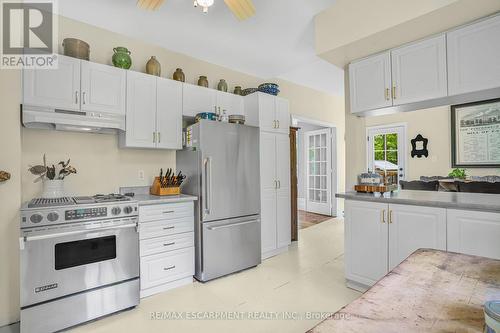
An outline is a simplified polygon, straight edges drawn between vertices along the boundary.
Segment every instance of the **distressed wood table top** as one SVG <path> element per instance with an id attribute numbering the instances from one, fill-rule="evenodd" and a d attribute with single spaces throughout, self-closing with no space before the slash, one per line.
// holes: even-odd
<path id="1" fill-rule="evenodd" d="M 309 331 L 311 333 L 380 333 L 403 332 L 443 332 L 466 333 L 473 332 L 482 333 L 484 322 L 483 305 L 487 300 L 500 300 L 500 261 L 486 258 L 426 249 L 418 250 L 366 292 L 359 298 L 325 320 Z"/>

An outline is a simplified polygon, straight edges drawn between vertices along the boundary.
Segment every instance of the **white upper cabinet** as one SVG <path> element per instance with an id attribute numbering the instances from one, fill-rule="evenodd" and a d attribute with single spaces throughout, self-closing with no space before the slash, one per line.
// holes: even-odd
<path id="1" fill-rule="evenodd" d="M 276 115 L 277 126 L 276 131 L 281 133 L 288 134 L 289 134 L 290 121 L 289 102 L 288 100 L 282 98 L 276 97 L 275 101 Z"/>
<path id="2" fill-rule="evenodd" d="M 263 93 L 254 93 L 244 98 L 244 103 L 246 120 L 246 124 L 252 126 L 258 126 L 262 131 L 285 134 L 289 134 L 290 119 L 289 104 L 288 100 L 278 97 Z"/>
<path id="3" fill-rule="evenodd" d="M 125 115 L 126 87 L 126 71 L 115 67 L 85 61 L 81 61 L 81 107 L 82 111 L 86 111 L 101 112 Z"/>
<path id="4" fill-rule="evenodd" d="M 496 16 L 480 22 L 472 24 L 450 32 L 447 35 L 448 70 L 449 94 L 454 95 L 487 89 L 491 88 L 500 87 L 500 16 Z"/>
<path id="5" fill-rule="evenodd" d="M 35 69 L 23 70 L 23 104 L 33 106 L 74 111 L 80 111 L 80 60 L 74 58 L 58 55 L 58 68 L 49 70 L 45 69 Z"/>
<path id="6" fill-rule="evenodd" d="M 183 99 L 183 115 L 193 117 L 202 112 L 216 112 L 217 94 L 216 90 L 195 85 L 189 84 L 184 84 Z"/>
<path id="7" fill-rule="evenodd" d="M 182 98 L 183 90 L 182 83 L 172 80 L 160 78 L 157 78 L 157 133 L 157 148 L 174 149 L 182 149 Z"/>
<path id="8" fill-rule="evenodd" d="M 125 141 L 121 144 L 126 147 L 153 148 L 156 146 L 156 107 L 157 99 L 156 77 L 151 75 L 144 74 L 137 72 L 129 71 L 127 74 L 127 99 L 126 126 Z"/>
<path id="9" fill-rule="evenodd" d="M 217 99 L 216 104 L 219 112 L 222 114 L 225 109 L 227 115 L 243 115 L 244 113 L 243 99 L 242 96 L 237 95 L 230 93 L 219 91 L 217 91 Z"/>
<path id="10" fill-rule="evenodd" d="M 446 208 L 440 208 L 403 205 L 396 205 L 390 204 L 389 209 L 389 270 L 393 269 L 415 251 L 421 248 L 425 248 L 436 249 L 446 251 Z"/>
<path id="11" fill-rule="evenodd" d="M 390 52 L 386 52 L 381 54 L 351 63 L 349 67 L 350 97 L 351 105 L 351 113 L 353 113 L 392 106 L 391 89 L 391 67 Z"/>
<path id="12" fill-rule="evenodd" d="M 447 96 L 446 55 L 446 39 L 444 34 L 439 36 L 405 46 L 391 51 L 392 67 L 392 93 L 393 105 L 398 105 L 438 98 Z"/>

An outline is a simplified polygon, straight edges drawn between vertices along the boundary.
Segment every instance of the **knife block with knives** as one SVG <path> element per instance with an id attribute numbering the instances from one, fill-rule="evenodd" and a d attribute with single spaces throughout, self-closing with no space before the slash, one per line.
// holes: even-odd
<path id="1" fill-rule="evenodd" d="M 161 169 L 159 177 L 155 177 L 153 184 L 150 189 L 150 193 L 153 195 L 163 196 L 174 195 L 180 195 L 180 186 L 186 177 L 180 171 L 176 176 L 173 170 L 170 167 L 164 175 L 163 173 L 163 169 Z"/>

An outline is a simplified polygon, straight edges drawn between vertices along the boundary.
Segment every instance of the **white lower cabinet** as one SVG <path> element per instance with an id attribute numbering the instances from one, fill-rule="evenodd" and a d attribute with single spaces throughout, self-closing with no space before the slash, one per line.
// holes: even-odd
<path id="1" fill-rule="evenodd" d="M 192 282 L 194 273 L 194 207 L 193 202 L 184 202 L 182 203 L 175 203 L 140 206 L 139 213 L 140 259 L 141 297 L 145 297 Z"/>
<path id="2" fill-rule="evenodd" d="M 447 213 L 448 231 L 448 251 L 480 256 L 496 259 L 500 259 L 500 213 L 496 213 L 472 211 L 458 210 L 448 209 Z"/>
<path id="3" fill-rule="evenodd" d="M 380 203 L 372 203 L 357 201 L 345 201 L 345 261 L 346 277 L 349 282 L 354 282 L 366 286 L 371 286 L 388 272 L 388 226 L 386 217 L 389 205 Z"/>
<path id="4" fill-rule="evenodd" d="M 370 202 L 354 201 L 347 200 L 345 204 L 345 253 L 346 277 L 350 286 L 356 289 L 362 290 L 372 285 L 404 260 L 415 251 L 421 248 L 428 248 L 442 250 L 447 250 L 446 241 L 446 208 L 439 208 Z"/>
<path id="5" fill-rule="evenodd" d="M 391 204 L 389 207 L 389 270 L 393 269 L 415 251 L 421 248 L 428 248 L 442 250 L 446 251 L 446 208 L 439 208 L 416 206 Z"/>

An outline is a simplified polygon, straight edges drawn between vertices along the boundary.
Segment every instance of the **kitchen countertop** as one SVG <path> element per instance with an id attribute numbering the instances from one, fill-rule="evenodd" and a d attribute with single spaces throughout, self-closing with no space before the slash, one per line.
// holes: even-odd
<path id="1" fill-rule="evenodd" d="M 149 186 L 138 186 L 136 187 L 120 187 L 120 194 L 131 193 L 135 194 L 133 198 L 134 200 L 138 201 L 139 205 L 148 205 L 168 203 L 182 202 L 195 201 L 199 199 L 195 196 L 183 194 L 168 196 L 161 196 L 153 195 L 149 194 Z"/>
<path id="2" fill-rule="evenodd" d="M 415 252 L 361 296 L 310 330 L 309 333 L 348 333 L 413 332 L 471 332 L 482 333 L 484 323 L 483 304 L 487 301 L 500 299 L 500 260 L 491 259 L 435 250 L 422 249 Z"/>
<path id="3" fill-rule="evenodd" d="M 362 193 L 354 192 L 340 193 L 336 194 L 336 198 L 343 198 L 349 200 L 376 202 L 392 204 L 399 204 L 446 208 L 468 210 L 486 211 L 495 212 L 500 212 L 500 194 L 469 193 L 461 192 L 422 191 L 406 190 L 400 190 L 392 193 L 390 198 L 381 197 L 376 197 L 371 193 Z"/>

